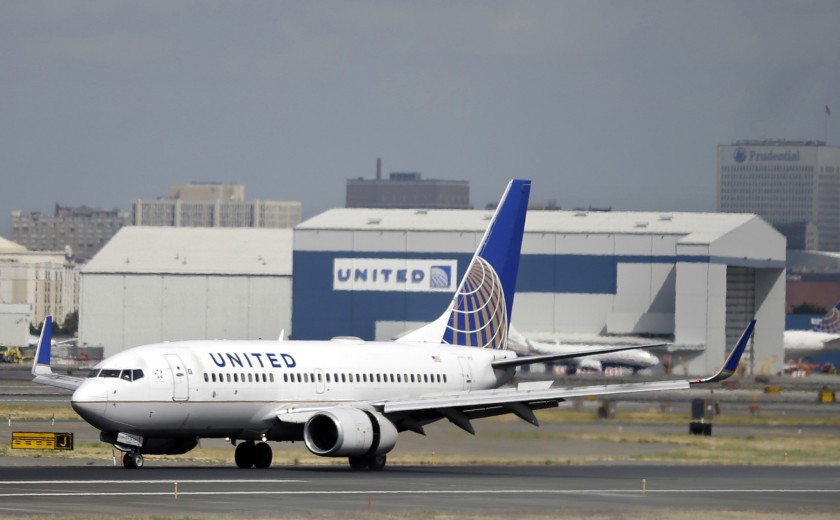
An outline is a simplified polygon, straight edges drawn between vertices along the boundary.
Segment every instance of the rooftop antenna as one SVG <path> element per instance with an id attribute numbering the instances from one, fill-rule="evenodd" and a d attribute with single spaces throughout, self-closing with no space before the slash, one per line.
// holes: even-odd
<path id="1" fill-rule="evenodd" d="M 377 158 L 376 175 L 376 180 L 381 180 L 381 158 Z"/>

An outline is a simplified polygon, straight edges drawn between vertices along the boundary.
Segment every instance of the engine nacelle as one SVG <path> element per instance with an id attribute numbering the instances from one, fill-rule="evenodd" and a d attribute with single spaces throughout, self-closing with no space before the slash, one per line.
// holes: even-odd
<path id="1" fill-rule="evenodd" d="M 304 440 L 309 451 L 316 455 L 333 457 L 348 456 L 373 456 L 388 453 L 395 446 L 398 434 L 396 427 L 386 418 L 379 413 L 353 408 L 336 408 L 322 411 L 311 417 L 304 426 Z"/>

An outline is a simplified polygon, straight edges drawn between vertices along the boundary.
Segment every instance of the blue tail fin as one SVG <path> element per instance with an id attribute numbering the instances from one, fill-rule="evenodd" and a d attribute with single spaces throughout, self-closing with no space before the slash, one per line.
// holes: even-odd
<path id="1" fill-rule="evenodd" d="M 530 190 L 530 180 L 512 180 L 509 184 L 449 307 L 438 320 L 403 337 L 400 341 L 441 342 L 457 345 L 505 349 L 511 316 L 523 234 Z"/>
<path id="2" fill-rule="evenodd" d="M 814 330 L 818 332 L 833 333 L 840 333 L 840 302 L 838 302 L 824 317 L 820 323 L 814 327 Z"/>

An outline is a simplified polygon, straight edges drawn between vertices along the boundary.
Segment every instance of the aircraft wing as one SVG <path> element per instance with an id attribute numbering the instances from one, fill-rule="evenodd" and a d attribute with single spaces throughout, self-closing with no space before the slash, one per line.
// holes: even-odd
<path id="1" fill-rule="evenodd" d="M 614 395 L 645 392 L 688 389 L 692 386 L 722 381 L 735 373 L 756 324 L 754 319 L 747 327 L 721 368 L 717 373 L 707 378 L 558 388 L 553 388 L 553 381 L 522 383 L 516 387 L 484 390 L 439 393 L 404 399 L 389 399 L 372 402 L 340 402 L 317 404 L 305 403 L 291 404 L 272 413 L 279 421 L 293 423 L 304 423 L 312 417 L 325 409 L 340 407 L 351 407 L 379 411 L 391 420 L 400 431 L 408 430 L 423 434 L 423 426 L 444 418 L 449 419 L 452 423 L 470 433 L 475 433 L 470 421 L 474 419 L 511 413 L 536 426 L 538 422 L 533 410 L 556 407 L 561 402 L 575 397 Z"/>
<path id="2" fill-rule="evenodd" d="M 711 377 L 693 380 L 680 380 L 559 388 L 552 388 L 552 381 L 521 384 L 516 388 L 509 388 L 430 395 L 411 399 L 382 401 L 372 404 L 401 428 L 422 433 L 422 425 L 445 417 L 469 433 L 474 433 L 470 419 L 513 413 L 531 424 L 539 425 L 532 410 L 555 407 L 562 401 L 577 397 L 612 395 L 654 391 L 687 389 L 694 385 L 705 384 L 724 380 L 735 372 L 754 328 L 754 319 L 748 326 L 721 369 Z"/>

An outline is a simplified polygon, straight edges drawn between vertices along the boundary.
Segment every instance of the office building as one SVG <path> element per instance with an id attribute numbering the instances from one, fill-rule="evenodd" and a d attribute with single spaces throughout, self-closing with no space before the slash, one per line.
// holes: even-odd
<path id="1" fill-rule="evenodd" d="M 53 215 L 34 212 L 25 215 L 20 211 L 11 211 L 11 239 L 31 251 L 39 251 L 64 252 L 69 250 L 68 254 L 78 263 L 85 263 L 97 253 L 118 230 L 130 222 L 128 213 L 117 209 L 108 210 L 86 207 L 64 207 L 56 204 Z"/>
<path id="2" fill-rule="evenodd" d="M 717 161 L 717 210 L 723 212 L 758 214 L 787 237 L 787 249 L 806 250 L 840 251 L 840 148 L 826 146 L 825 141 L 744 140 L 728 145 L 719 145 Z"/>
<path id="3" fill-rule="evenodd" d="M 156 200 L 136 200 L 133 204 L 133 225 L 140 226 L 184 227 L 242 227 L 265 228 L 292 228 L 301 221 L 301 203 L 294 201 L 246 201 L 244 186 L 207 183 L 195 183 L 190 185 L 170 188 L 168 197 Z"/>
<path id="4" fill-rule="evenodd" d="M 391 172 L 387 180 L 381 177 L 381 160 L 378 160 L 375 179 L 356 178 L 347 180 L 346 191 L 346 208 L 435 209 L 471 209 L 469 199 L 469 181 L 423 179 L 419 172 Z"/>

